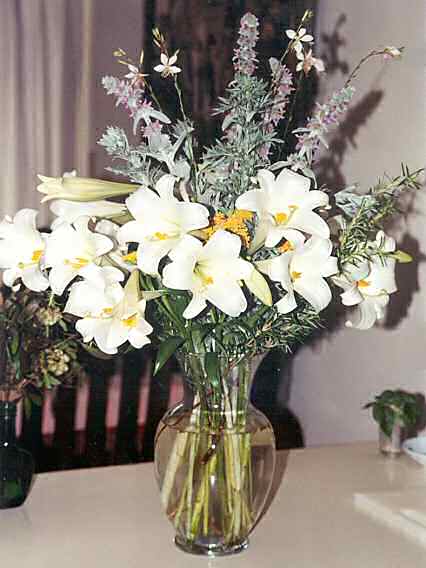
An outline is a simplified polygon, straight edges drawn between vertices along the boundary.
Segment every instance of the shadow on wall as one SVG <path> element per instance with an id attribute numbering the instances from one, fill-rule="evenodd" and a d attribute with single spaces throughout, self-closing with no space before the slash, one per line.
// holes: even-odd
<path id="1" fill-rule="evenodd" d="M 315 168 L 319 187 L 323 186 L 335 193 L 348 185 L 343 170 L 346 153 L 353 148 L 357 148 L 357 138 L 362 127 L 367 124 L 379 107 L 385 94 L 382 90 L 373 89 L 362 97 L 348 112 L 345 119 L 329 141 L 329 148 L 319 160 Z M 383 324 L 386 329 L 393 329 L 398 327 L 407 315 L 413 300 L 414 295 L 419 289 L 418 272 L 420 263 L 426 259 L 420 248 L 419 242 L 413 236 L 406 232 L 397 247 L 413 256 L 413 263 L 396 265 L 396 279 L 399 292 L 391 296 L 386 318 Z M 268 369 L 268 365 L 276 365 L 269 370 L 271 381 L 269 394 L 263 393 L 261 399 L 269 397 L 269 408 L 275 409 L 278 425 L 273 425 L 279 431 L 280 413 L 287 412 L 293 378 L 293 361 L 294 355 L 300 347 L 296 347 L 292 356 L 273 355 L 265 361 L 264 373 Z M 321 57 L 326 65 L 328 76 L 336 74 L 346 75 L 349 71 L 348 63 L 341 58 L 340 51 L 347 43 L 341 31 L 346 21 L 346 15 L 340 14 L 331 33 L 320 35 L 324 47 Z M 324 311 L 324 319 L 327 323 L 327 330 L 322 329 L 312 335 L 308 343 L 313 347 L 325 338 L 330 338 L 340 328 L 345 319 L 346 309 L 338 301 Z M 290 413 L 293 424 L 298 426 L 293 430 L 293 436 L 297 432 L 298 439 L 304 441 L 302 428 L 296 417 Z M 415 212 L 412 206 L 412 201 L 408 201 L 405 208 L 406 214 Z M 269 379 L 265 378 L 262 388 L 266 390 Z M 258 407 L 262 409 L 262 403 L 256 402 Z M 372 180 L 372 186 L 378 181 Z M 423 418 L 426 425 L 426 413 Z M 363 188 L 364 192 L 369 188 Z"/>

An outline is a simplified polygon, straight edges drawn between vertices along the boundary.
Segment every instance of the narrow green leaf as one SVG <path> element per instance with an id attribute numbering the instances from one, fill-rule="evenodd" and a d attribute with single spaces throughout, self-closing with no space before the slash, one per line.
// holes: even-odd
<path id="1" fill-rule="evenodd" d="M 212 352 L 208 352 L 205 356 L 205 367 L 206 373 L 210 381 L 211 385 L 217 385 L 220 381 L 220 365 L 219 360 L 216 353 Z"/>
<path id="2" fill-rule="evenodd" d="M 184 339 L 178 336 L 174 337 L 171 337 L 165 341 L 163 341 L 158 349 L 153 373 L 154 377 L 158 373 L 168 360 L 179 347 L 184 343 Z"/>

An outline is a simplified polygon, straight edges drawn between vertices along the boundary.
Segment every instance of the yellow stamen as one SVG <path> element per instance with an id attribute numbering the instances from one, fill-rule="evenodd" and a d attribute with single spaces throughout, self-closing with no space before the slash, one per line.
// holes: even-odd
<path id="1" fill-rule="evenodd" d="M 77 270 L 89 264 L 89 260 L 81 257 L 77 257 L 73 259 L 65 259 L 64 264 L 69 265 L 73 268 Z"/>
<path id="2" fill-rule="evenodd" d="M 283 253 L 285 253 L 293 251 L 295 247 L 294 246 L 290 241 L 286 241 L 284 244 L 279 247 L 278 248 L 279 251 Z"/>
<path id="3" fill-rule="evenodd" d="M 43 254 L 43 250 L 42 249 L 40 250 L 35 250 L 33 253 L 31 260 L 36 263 L 40 260 Z"/>
<path id="4" fill-rule="evenodd" d="M 137 252 L 135 251 L 122 256 L 124 261 L 135 265 L 137 262 Z"/>
<path id="5" fill-rule="evenodd" d="M 291 275 L 292 280 L 296 280 L 300 278 L 302 274 L 301 272 L 293 271 L 292 270 Z"/>
<path id="6" fill-rule="evenodd" d="M 210 276 L 202 276 L 202 280 L 205 285 L 210 285 L 214 283 L 214 281 L 212 277 Z"/>
<path id="7" fill-rule="evenodd" d="M 169 237 L 170 236 L 165 233 L 159 232 L 155 232 L 153 236 L 158 240 L 160 240 L 160 241 L 168 239 Z"/>
<path id="8" fill-rule="evenodd" d="M 103 310 L 103 314 L 107 315 L 111 315 L 113 311 L 113 308 L 104 308 Z"/>
<path id="9" fill-rule="evenodd" d="M 298 208 L 298 206 L 296 205 L 289 205 L 289 210 L 293 212 L 297 210 Z"/>
<path id="10" fill-rule="evenodd" d="M 357 286 L 360 288 L 365 288 L 369 286 L 370 286 L 371 283 L 369 281 L 362 279 L 357 282 Z"/>
<path id="11" fill-rule="evenodd" d="M 124 326 L 132 328 L 136 326 L 138 321 L 138 316 L 139 315 L 135 314 L 123 320 L 122 321 L 122 322 Z"/>
<path id="12" fill-rule="evenodd" d="M 274 215 L 274 218 L 278 225 L 279 224 L 284 224 L 288 219 L 288 215 L 282 212 L 279 212 Z"/>

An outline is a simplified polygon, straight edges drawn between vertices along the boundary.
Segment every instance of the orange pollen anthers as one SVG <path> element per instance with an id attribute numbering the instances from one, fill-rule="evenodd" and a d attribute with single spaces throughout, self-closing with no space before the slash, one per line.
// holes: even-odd
<path id="1" fill-rule="evenodd" d="M 136 326 L 138 321 L 138 316 L 139 315 L 135 314 L 123 320 L 122 321 L 122 322 L 124 326 L 132 328 Z"/>
<path id="2" fill-rule="evenodd" d="M 39 262 L 43 254 L 43 250 L 41 249 L 42 250 L 38 249 L 40 250 L 35 250 L 32 255 L 31 260 L 31 261 L 36 263 Z"/>
<path id="3" fill-rule="evenodd" d="M 296 280 L 300 278 L 302 275 L 302 273 L 301 272 L 293 271 L 292 270 L 291 275 L 292 280 Z"/>
<path id="4" fill-rule="evenodd" d="M 371 283 L 369 281 L 362 279 L 357 282 L 357 286 L 360 288 L 364 288 L 369 287 Z"/>
<path id="5" fill-rule="evenodd" d="M 279 247 L 278 248 L 279 251 L 283 253 L 285 253 L 290 252 L 295 250 L 295 248 L 291 241 L 286 241 L 284 244 Z"/>
<path id="6" fill-rule="evenodd" d="M 253 219 L 253 213 L 245 210 L 236 210 L 228 217 L 223 213 L 219 212 L 214 215 L 211 226 L 210 226 L 203 231 L 208 240 L 218 229 L 227 230 L 232 233 L 238 235 L 241 239 L 244 246 L 248 248 L 251 239 L 249 231 L 245 222 Z"/>
<path id="7" fill-rule="evenodd" d="M 279 212 L 274 215 L 274 218 L 277 224 L 282 224 L 286 223 L 288 219 L 288 215 L 287 214 L 282 212 Z"/>

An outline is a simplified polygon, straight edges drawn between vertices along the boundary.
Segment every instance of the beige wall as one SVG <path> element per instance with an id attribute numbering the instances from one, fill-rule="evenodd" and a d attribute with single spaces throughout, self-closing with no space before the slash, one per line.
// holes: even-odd
<path id="1" fill-rule="evenodd" d="M 399 265 L 398 280 L 406 291 L 393 300 L 390 325 L 367 332 L 360 332 L 343 329 L 326 337 L 312 347 L 304 347 L 296 356 L 291 369 L 292 380 L 290 406 L 302 423 L 307 445 L 313 445 L 376 438 L 376 427 L 366 412 L 361 410 L 362 404 L 384 388 L 401 386 L 407 389 L 426 393 L 426 265 L 423 260 L 419 265 Z M 425 83 L 426 37 L 425 29 L 426 7 L 424 0 L 401 1 L 397 0 L 320 0 L 318 26 L 322 34 L 330 34 L 342 13 L 348 18 L 339 30 L 346 43 L 338 52 L 340 60 L 345 61 L 352 67 L 369 48 L 391 44 L 407 47 L 402 62 L 374 62 L 363 70 L 356 85 L 359 89 L 355 105 L 371 90 L 384 92 L 379 105 L 355 132 L 354 145 L 349 143 L 340 168 L 342 174 L 348 182 L 358 181 L 366 188 L 384 172 L 397 174 L 401 160 L 415 168 L 424 166 L 426 154 L 426 94 Z M 400 228 L 399 233 L 403 238 L 405 248 L 415 254 L 417 245 L 426 254 L 426 195 L 417 197 L 414 211 Z M 340 72 L 331 73 L 325 94 L 342 83 L 342 76 Z M 321 41 L 320 52 L 325 50 L 327 44 Z M 416 271 L 420 290 L 416 290 Z"/>

